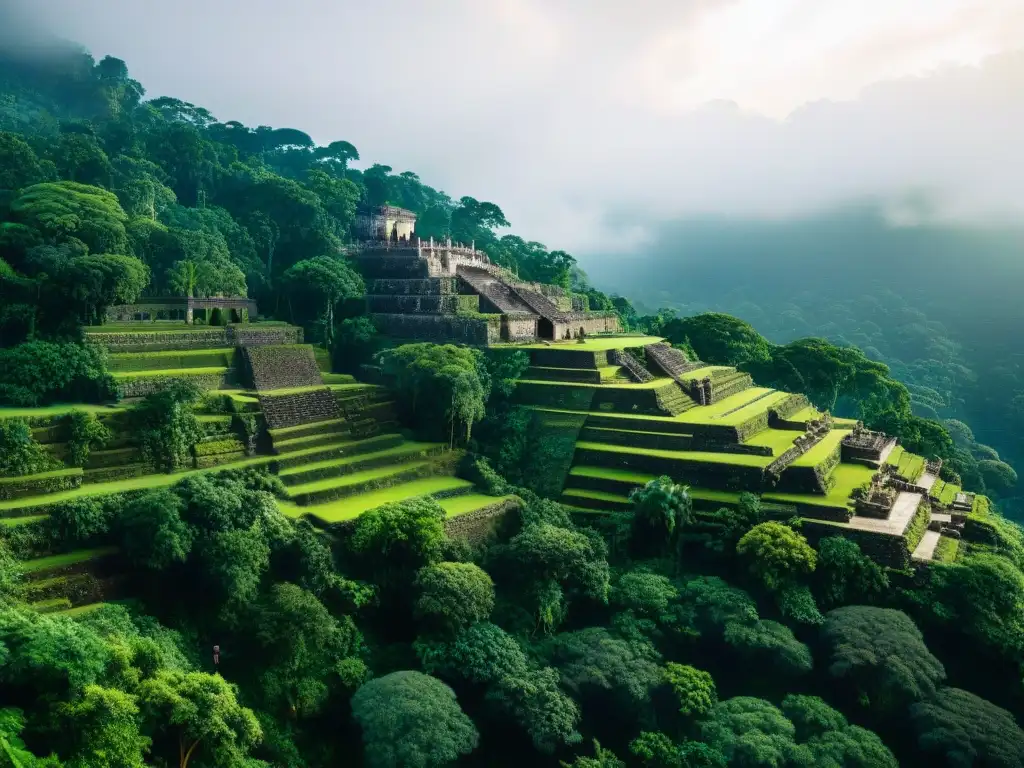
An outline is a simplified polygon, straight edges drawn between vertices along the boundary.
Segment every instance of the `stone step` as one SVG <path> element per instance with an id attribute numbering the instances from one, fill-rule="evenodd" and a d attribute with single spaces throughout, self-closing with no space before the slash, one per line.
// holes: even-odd
<path id="1" fill-rule="evenodd" d="M 404 442 L 404 438 L 400 434 L 390 433 L 373 436 L 365 439 L 342 441 L 335 444 L 318 447 L 310 447 L 285 454 L 276 459 L 272 466 L 278 472 L 284 469 L 339 457 L 371 452 L 398 446 Z"/>
<path id="2" fill-rule="evenodd" d="M 292 501 L 301 506 L 320 504 L 384 488 L 439 473 L 441 469 L 436 462 L 425 460 L 418 460 L 365 470 L 341 476 L 305 484 L 288 487 L 288 494 Z"/>
<path id="3" fill-rule="evenodd" d="M 416 443 L 412 442 L 381 450 L 324 460 L 287 468 L 280 472 L 279 476 L 286 486 L 298 486 L 375 468 L 438 455 L 445 450 L 445 445 L 438 443 Z"/>
<path id="4" fill-rule="evenodd" d="M 344 418 L 336 418 L 277 429 L 267 430 L 273 441 L 284 440 L 321 434 L 335 434 L 348 432 L 350 426 Z"/>

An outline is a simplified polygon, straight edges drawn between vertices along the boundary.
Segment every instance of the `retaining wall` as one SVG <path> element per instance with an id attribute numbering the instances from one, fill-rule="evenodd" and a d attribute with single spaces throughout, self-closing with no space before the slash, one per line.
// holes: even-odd
<path id="1" fill-rule="evenodd" d="M 398 339 L 439 343 L 460 343 L 475 346 L 487 346 L 501 341 L 501 316 L 483 317 L 464 317 L 456 315 L 409 315 L 384 313 L 372 315 L 372 319 L 381 333 Z"/>

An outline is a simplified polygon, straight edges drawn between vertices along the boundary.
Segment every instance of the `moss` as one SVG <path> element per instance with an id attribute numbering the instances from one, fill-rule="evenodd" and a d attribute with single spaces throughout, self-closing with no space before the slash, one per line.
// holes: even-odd
<path id="1" fill-rule="evenodd" d="M 439 499 L 438 502 L 449 518 L 468 514 L 517 499 L 513 494 L 498 497 L 482 494 L 463 494 L 456 496 Z"/>
<path id="2" fill-rule="evenodd" d="M 283 512 L 288 516 L 297 517 L 308 515 L 326 524 L 331 524 L 354 519 L 364 512 L 389 503 L 430 495 L 468 490 L 473 487 L 471 482 L 452 477 L 433 477 L 401 484 L 364 494 L 320 505 L 303 507 L 285 502 L 278 502 Z"/>
<path id="3" fill-rule="evenodd" d="M 935 550 L 932 558 L 934 562 L 951 563 L 956 561 L 958 555 L 960 540 L 950 536 L 941 536 Z"/>
<path id="4" fill-rule="evenodd" d="M 150 370 L 187 369 L 210 367 L 228 367 L 232 364 L 235 348 L 228 347 L 202 350 L 115 353 L 108 356 L 108 368 L 113 372 L 136 372 Z"/>
<path id="5" fill-rule="evenodd" d="M 923 537 L 925 532 L 928 528 L 931 514 L 929 505 L 922 501 L 904 532 L 904 538 L 908 554 L 913 553 Z"/>
<path id="6" fill-rule="evenodd" d="M 25 561 L 21 565 L 23 572 L 29 574 L 65 567 L 109 556 L 119 551 L 113 547 L 103 547 L 76 551 Z"/>

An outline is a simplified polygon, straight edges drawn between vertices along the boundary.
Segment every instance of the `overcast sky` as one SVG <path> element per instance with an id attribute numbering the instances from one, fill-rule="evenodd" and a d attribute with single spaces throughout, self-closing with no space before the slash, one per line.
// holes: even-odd
<path id="1" fill-rule="evenodd" d="M 689 215 L 794 216 L 862 197 L 877 197 L 901 224 L 932 217 L 1003 221 L 1024 215 L 1024 0 L 346 0 L 13 0 L 56 34 L 79 41 L 96 54 L 122 57 L 152 97 L 168 94 L 205 106 L 220 119 L 300 128 L 322 143 L 344 138 L 357 146 L 364 160 L 418 172 L 424 180 L 456 197 L 467 194 L 499 203 L 518 234 L 578 253 L 637 248 L 663 220 Z"/>

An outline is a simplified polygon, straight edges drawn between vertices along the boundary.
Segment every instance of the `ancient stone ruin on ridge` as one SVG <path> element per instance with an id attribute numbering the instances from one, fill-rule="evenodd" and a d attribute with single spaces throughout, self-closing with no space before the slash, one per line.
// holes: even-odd
<path id="1" fill-rule="evenodd" d="M 362 213 L 356 223 L 361 242 L 348 250 L 366 279 L 368 310 L 381 332 L 399 339 L 461 343 L 484 346 L 500 342 L 528 342 L 540 339 L 564 340 L 621 330 L 614 312 L 591 312 L 574 307 L 571 297 L 558 286 L 524 282 L 495 264 L 472 243 L 467 246 L 447 240 L 421 239 L 414 234 L 415 213 L 391 206 L 384 206 Z"/>

